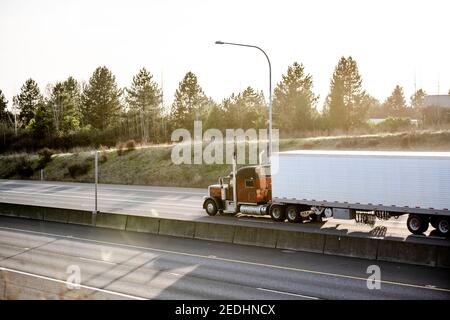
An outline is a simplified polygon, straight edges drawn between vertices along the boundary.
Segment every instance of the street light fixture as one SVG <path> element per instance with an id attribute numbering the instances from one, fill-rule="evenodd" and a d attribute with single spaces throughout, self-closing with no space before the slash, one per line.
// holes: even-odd
<path id="1" fill-rule="evenodd" d="M 272 153 L 272 88 L 271 73 L 272 75 L 271 68 L 271 64 L 270 60 L 268 56 L 264 50 L 257 46 L 245 44 L 235 43 L 226 42 L 220 41 L 216 41 L 215 44 L 224 45 L 230 45 L 246 47 L 254 48 L 260 50 L 265 56 L 267 60 L 269 67 L 269 155 L 268 159 L 270 164 L 270 160 Z"/>

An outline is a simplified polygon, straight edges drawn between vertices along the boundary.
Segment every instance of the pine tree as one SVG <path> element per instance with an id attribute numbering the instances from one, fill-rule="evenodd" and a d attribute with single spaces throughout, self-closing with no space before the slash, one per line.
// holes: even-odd
<path id="1" fill-rule="evenodd" d="M 85 122 L 93 127 L 102 131 L 114 125 L 116 119 L 120 116 L 121 108 L 120 100 L 121 92 L 118 88 L 116 82 L 115 77 L 108 68 L 104 67 L 98 67 L 94 72 L 82 94 L 82 108 L 83 118 L 87 121 Z"/>
<path id="2" fill-rule="evenodd" d="M 172 123 L 175 128 L 184 128 L 193 131 L 193 125 L 195 120 L 202 120 L 207 114 L 208 99 L 199 85 L 197 78 L 192 72 L 188 72 L 180 83 L 178 88 L 175 93 L 175 98 L 172 105 L 171 114 Z"/>
<path id="3" fill-rule="evenodd" d="M 130 112 L 138 116 L 140 121 L 141 134 L 143 142 L 148 142 L 149 136 L 149 127 L 156 135 L 156 126 L 162 115 L 161 104 L 161 91 L 156 82 L 152 80 L 153 76 L 143 67 L 134 78 L 130 88 L 126 89 L 127 93 L 126 100 L 130 108 Z"/>
<path id="4" fill-rule="evenodd" d="M 421 109 L 424 105 L 424 99 L 427 94 L 426 93 L 423 89 L 418 89 L 410 98 L 410 104 L 412 108 L 417 109 Z"/>
<path id="5" fill-rule="evenodd" d="M 360 109 L 365 92 L 362 88 L 362 79 L 359 73 L 356 61 L 351 56 L 347 58 L 341 57 L 334 71 L 330 85 L 330 92 L 326 101 L 325 109 L 330 121 L 330 125 L 334 128 L 339 128 L 347 130 L 363 121 L 364 116 L 364 112 Z"/>
<path id="6" fill-rule="evenodd" d="M 314 111 L 318 98 L 314 94 L 312 90 L 313 85 L 312 76 L 305 73 L 303 64 L 294 62 L 293 65 L 288 67 L 287 74 L 282 75 L 282 81 L 278 83 L 274 91 L 274 98 L 273 105 L 275 126 L 285 129 L 288 131 L 299 130 L 299 131 L 311 129 Z"/>
<path id="7" fill-rule="evenodd" d="M 222 102 L 222 109 L 223 109 L 226 128 L 240 128 L 244 129 L 253 128 L 257 129 L 265 127 L 266 111 L 267 106 L 264 100 L 264 96 L 262 92 L 258 92 L 248 86 L 245 90 L 237 95 L 233 94 Z"/>
<path id="8" fill-rule="evenodd" d="M 33 119 L 38 106 L 43 102 L 43 98 L 41 94 L 38 86 L 36 82 L 32 79 L 28 79 L 22 87 L 20 94 L 14 97 L 14 101 L 16 106 L 18 107 L 19 113 L 18 117 L 21 127 L 24 128 L 30 123 L 31 119 Z"/>
<path id="9" fill-rule="evenodd" d="M 76 80 L 72 77 L 70 77 L 65 81 L 56 83 L 51 89 L 51 94 L 48 102 L 49 106 L 52 111 L 54 124 L 56 131 L 65 133 L 78 130 L 80 126 L 80 118 L 81 100 L 80 87 Z"/>
<path id="10" fill-rule="evenodd" d="M 398 85 L 397 84 L 391 95 L 386 100 L 383 105 L 385 109 L 389 116 L 402 116 L 405 112 L 406 107 L 406 103 L 403 91 L 403 88 Z"/>
<path id="11" fill-rule="evenodd" d="M 30 121 L 26 128 L 32 132 L 34 139 L 42 139 L 48 137 L 52 135 L 54 131 L 53 114 L 50 106 L 42 100 L 38 104 L 34 116 Z"/>
<path id="12" fill-rule="evenodd" d="M 8 102 L 1 89 L 0 91 L 0 123 L 3 124 L 7 125 L 10 118 L 10 113 L 7 109 Z"/>

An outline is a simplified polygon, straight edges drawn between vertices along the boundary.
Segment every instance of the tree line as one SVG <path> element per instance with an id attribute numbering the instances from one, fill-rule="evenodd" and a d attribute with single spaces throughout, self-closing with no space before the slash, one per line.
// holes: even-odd
<path id="1" fill-rule="evenodd" d="M 143 143 L 157 143 L 169 141 L 172 130 L 179 128 L 193 129 L 194 120 L 202 120 L 204 129 L 215 128 L 223 130 L 227 128 L 265 128 L 267 124 L 267 103 L 262 91 L 249 87 L 218 102 L 207 96 L 201 87 L 195 73 L 187 72 L 175 91 L 173 103 L 168 109 L 162 105 L 162 91 L 149 71 L 143 67 L 134 77 L 129 87 L 119 89 L 114 75 L 107 67 L 101 66 L 96 69 L 87 83 L 81 83 L 72 77 L 48 86 L 45 95 L 41 93 L 38 85 L 32 78 L 25 81 L 19 94 L 13 97 L 12 106 L 16 111 L 14 116 L 7 108 L 8 102 L 0 89 L 0 120 L 3 136 L 2 149 L 7 149 L 10 144 L 16 149 L 23 147 L 27 149 L 48 144 L 65 149 L 77 145 L 96 144 L 112 145 L 126 139 L 134 139 Z M 318 112 L 317 107 L 319 96 L 314 93 L 312 75 L 306 72 L 303 64 L 294 62 L 276 85 L 273 95 L 273 124 L 284 136 L 313 131 L 350 130 L 365 126 L 368 118 L 404 117 L 420 117 L 426 92 L 420 88 L 411 97 L 408 105 L 401 86 L 397 85 L 390 96 L 382 103 L 365 91 L 356 61 L 350 56 L 340 58 L 330 80 L 330 91 L 326 98 L 322 112 Z"/>

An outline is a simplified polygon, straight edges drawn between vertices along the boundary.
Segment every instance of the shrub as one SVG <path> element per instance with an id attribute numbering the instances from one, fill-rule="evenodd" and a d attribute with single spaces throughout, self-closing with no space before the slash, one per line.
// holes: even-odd
<path id="1" fill-rule="evenodd" d="M 129 151 L 134 151 L 136 148 L 136 144 L 134 140 L 128 140 L 126 143 L 126 149 Z"/>
<path id="2" fill-rule="evenodd" d="M 387 131 L 392 132 L 400 131 L 401 130 L 407 128 L 411 126 L 411 120 L 408 118 L 396 118 L 390 117 L 388 118 L 382 122 L 376 125 L 377 128 Z"/>
<path id="3" fill-rule="evenodd" d="M 54 153 L 51 149 L 47 148 L 43 148 L 45 149 L 41 149 L 38 153 L 39 157 L 38 162 L 36 167 L 36 171 L 37 170 L 43 169 L 52 159 L 52 156 Z"/>
<path id="4" fill-rule="evenodd" d="M 104 163 L 107 162 L 108 158 L 107 154 L 107 150 L 106 147 L 102 146 L 100 146 L 100 154 L 99 161 L 100 163 Z"/>
<path id="5" fill-rule="evenodd" d="M 17 161 L 15 169 L 16 172 L 19 176 L 27 178 L 33 175 L 34 171 L 32 165 L 32 161 L 26 156 L 22 156 L 17 159 Z"/>
<path id="6" fill-rule="evenodd" d="M 84 163 L 75 163 L 68 166 L 68 172 L 71 177 L 74 178 L 81 175 L 85 174 L 89 171 L 90 167 L 90 164 L 86 162 Z"/>
<path id="7" fill-rule="evenodd" d="M 122 143 L 118 143 L 116 146 L 117 151 L 117 155 L 120 156 L 122 156 L 124 153 L 124 144 Z"/>

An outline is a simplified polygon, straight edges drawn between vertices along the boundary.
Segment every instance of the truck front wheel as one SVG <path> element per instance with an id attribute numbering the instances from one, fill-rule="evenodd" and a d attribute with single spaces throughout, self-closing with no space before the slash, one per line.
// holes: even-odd
<path id="1" fill-rule="evenodd" d="M 424 217 L 419 215 L 410 214 L 407 220 L 407 226 L 409 231 L 414 234 L 422 234 L 428 229 L 429 223 L 429 219 L 426 218 L 428 217 Z"/>
<path id="2" fill-rule="evenodd" d="M 211 199 L 207 199 L 209 200 L 206 200 L 204 205 L 206 213 L 211 216 L 215 216 L 216 215 L 218 211 L 216 203 Z"/>
<path id="3" fill-rule="evenodd" d="M 270 216 L 271 216 L 273 220 L 280 222 L 285 220 L 286 218 L 285 213 L 285 209 L 283 205 L 272 205 L 270 208 Z"/>

